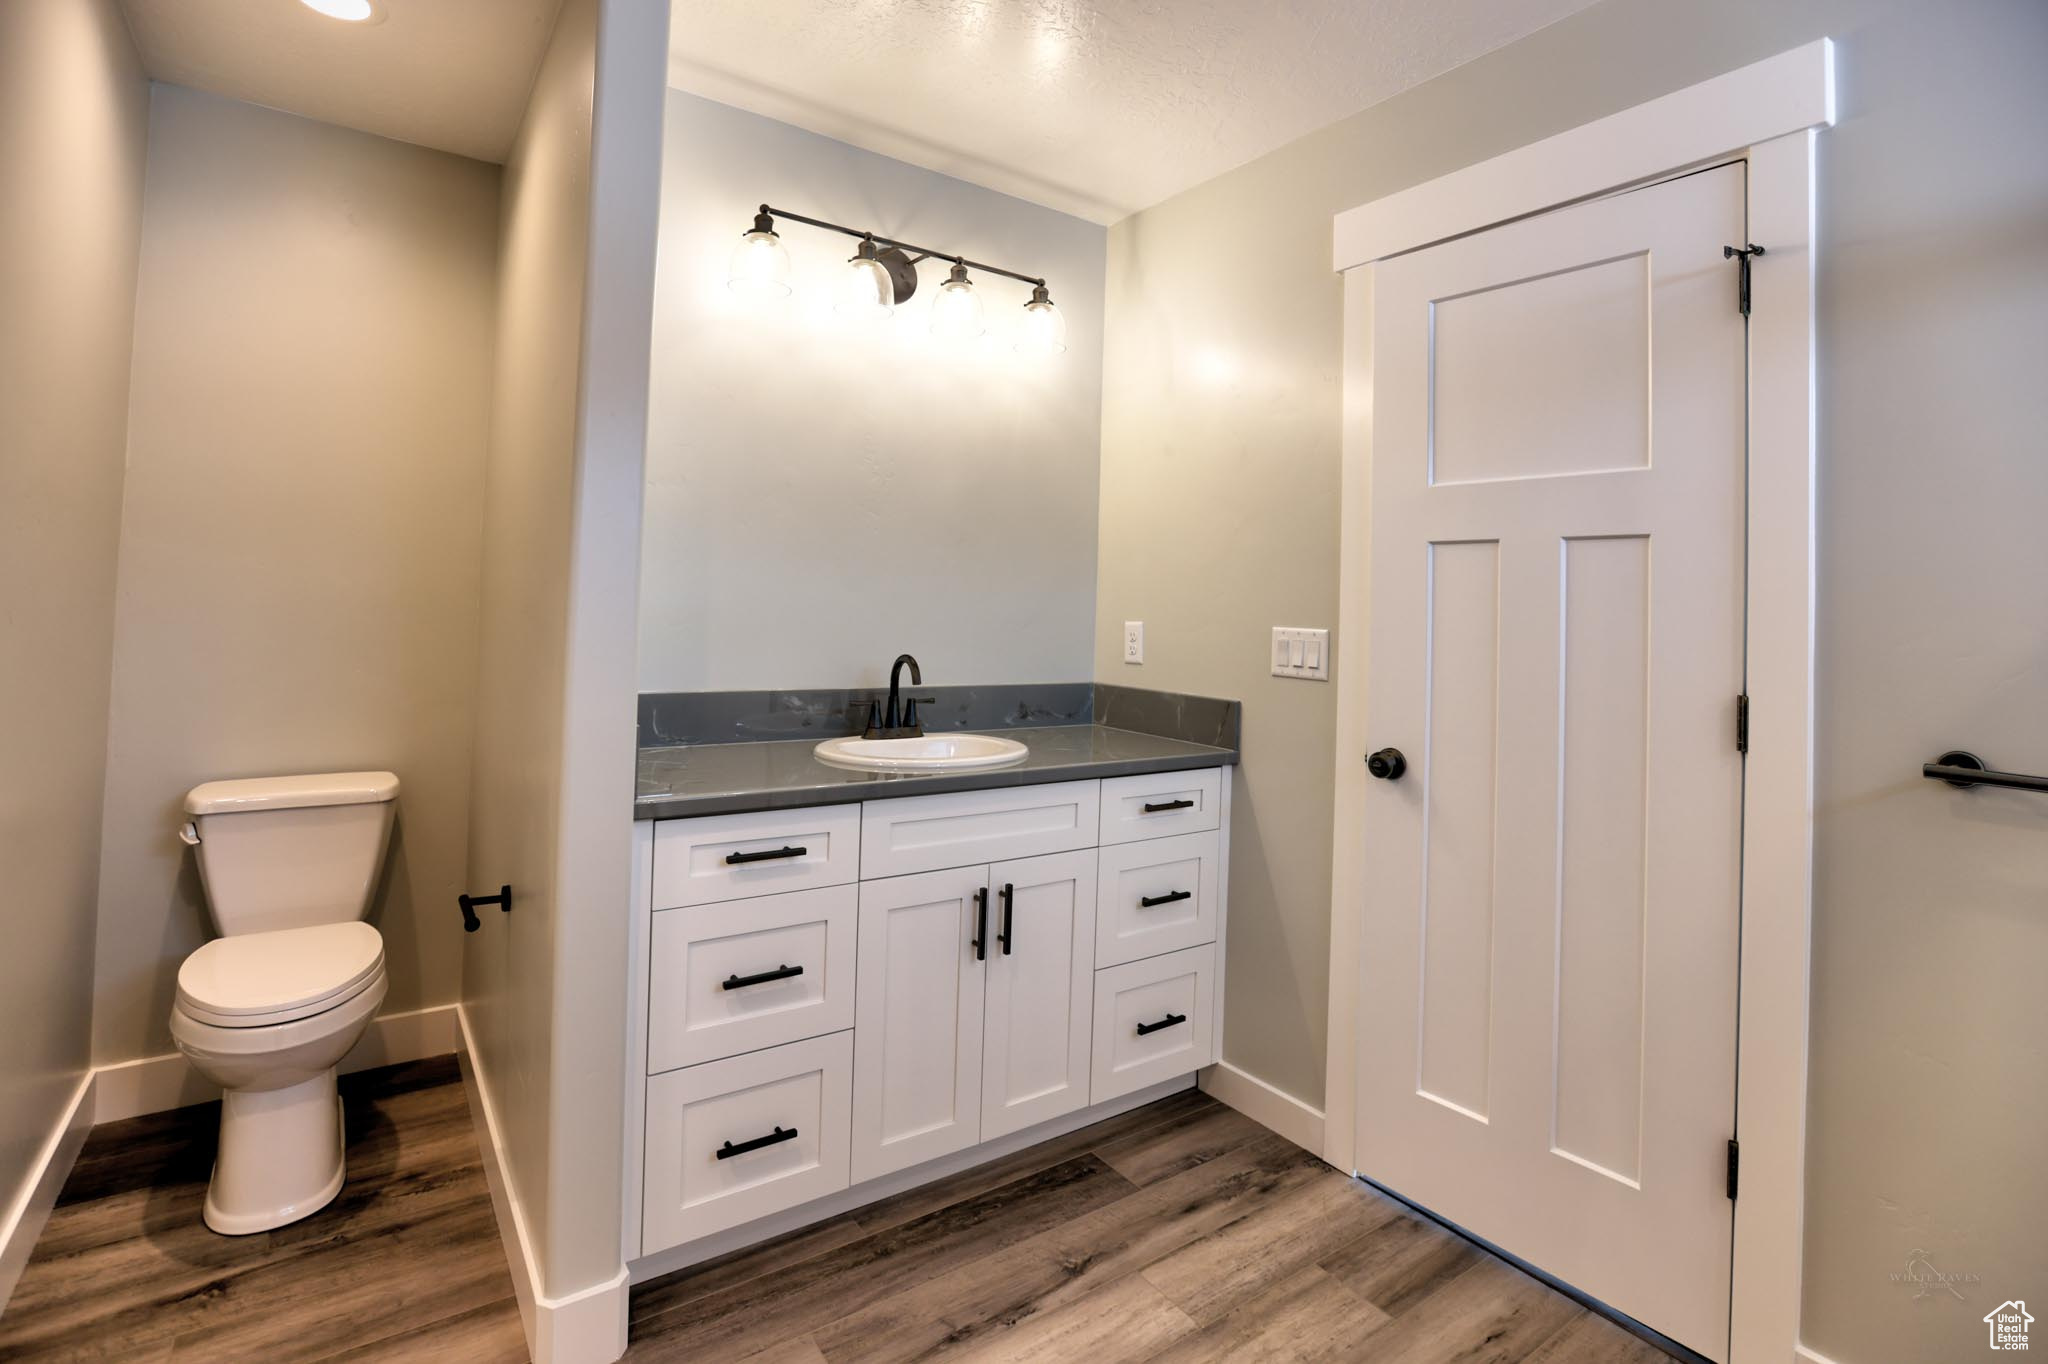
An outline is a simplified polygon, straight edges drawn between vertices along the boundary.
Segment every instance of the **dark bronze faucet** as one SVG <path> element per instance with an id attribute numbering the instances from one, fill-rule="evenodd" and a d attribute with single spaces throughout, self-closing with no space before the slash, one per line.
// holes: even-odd
<path id="1" fill-rule="evenodd" d="M 861 736 L 866 739 L 921 737 L 924 731 L 917 709 L 920 704 L 934 704 L 936 697 L 900 697 L 900 675 L 904 666 L 909 665 L 912 686 L 921 686 L 921 673 L 917 659 L 906 653 L 898 656 L 892 664 L 886 712 L 879 701 L 871 700 L 866 725 Z"/>

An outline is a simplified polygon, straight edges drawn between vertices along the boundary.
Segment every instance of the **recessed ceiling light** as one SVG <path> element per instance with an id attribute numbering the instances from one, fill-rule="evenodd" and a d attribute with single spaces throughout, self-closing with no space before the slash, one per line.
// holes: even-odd
<path id="1" fill-rule="evenodd" d="M 300 0 L 303 4 L 321 14 L 340 20 L 351 22 L 359 22 L 371 19 L 377 12 L 371 0 Z"/>

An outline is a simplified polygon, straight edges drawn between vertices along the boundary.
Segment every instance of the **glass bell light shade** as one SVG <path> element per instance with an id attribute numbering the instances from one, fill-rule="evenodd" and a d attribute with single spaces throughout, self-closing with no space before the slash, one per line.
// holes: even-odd
<path id="1" fill-rule="evenodd" d="M 876 321 L 887 317 L 893 310 L 895 291 L 888 270 L 878 258 L 873 240 L 864 240 L 852 258 L 841 282 L 835 308 L 838 313 L 856 321 Z"/>
<path id="2" fill-rule="evenodd" d="M 730 258 L 727 286 L 735 293 L 747 297 L 767 299 L 785 296 L 791 292 L 790 276 L 791 268 L 790 258 L 766 214 L 756 216 L 754 227 L 744 234 Z"/>
<path id="3" fill-rule="evenodd" d="M 932 310 L 931 333 L 942 340 L 956 342 L 970 342 L 984 334 L 986 328 L 983 304 L 967 274 L 964 264 L 956 262 L 952 267 L 948 280 L 940 288 Z"/>
<path id="4" fill-rule="evenodd" d="M 1063 316 L 1051 301 L 1046 287 L 1042 284 L 1034 287 L 1030 301 L 1024 307 L 1025 317 L 1016 340 L 1015 350 L 1028 355 L 1049 356 L 1064 352 L 1066 348 L 1066 332 Z"/>

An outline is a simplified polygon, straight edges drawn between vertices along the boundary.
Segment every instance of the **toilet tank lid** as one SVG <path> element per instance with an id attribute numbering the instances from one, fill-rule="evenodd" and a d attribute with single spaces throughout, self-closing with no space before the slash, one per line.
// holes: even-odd
<path id="1" fill-rule="evenodd" d="M 185 811 L 192 816 L 282 809 L 387 802 L 396 798 L 399 782 L 395 774 L 384 771 L 282 776 L 208 782 L 195 787 L 186 795 Z"/>

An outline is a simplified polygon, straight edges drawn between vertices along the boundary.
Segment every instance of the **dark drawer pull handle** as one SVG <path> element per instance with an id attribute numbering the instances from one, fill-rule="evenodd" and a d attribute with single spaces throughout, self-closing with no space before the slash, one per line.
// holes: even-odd
<path id="1" fill-rule="evenodd" d="M 793 966 L 784 964 L 775 969 L 742 977 L 736 974 L 730 975 L 722 984 L 722 988 L 728 991 L 803 975 L 802 965 Z"/>
<path id="2" fill-rule="evenodd" d="M 1148 908 L 1190 899 L 1194 897 L 1191 892 L 1180 890 L 1157 896 L 1140 897 L 1140 906 Z"/>
<path id="3" fill-rule="evenodd" d="M 1142 809 L 1143 813 L 1155 813 L 1194 807 L 1195 801 L 1186 797 L 1169 801 L 1143 804 Z"/>
<path id="4" fill-rule="evenodd" d="M 1014 901 L 1014 883 L 1005 883 L 1001 888 L 1002 910 L 1002 919 L 998 939 L 1004 955 L 1010 955 L 1012 951 L 1012 924 Z"/>
<path id="5" fill-rule="evenodd" d="M 1158 1022 L 1148 1024 L 1140 1023 L 1136 1025 L 1137 1035 L 1142 1036 L 1187 1022 L 1187 1016 L 1182 1014 L 1169 1013 L 1165 1018 Z"/>
<path id="6" fill-rule="evenodd" d="M 753 863 L 802 857 L 807 855 L 807 848 L 802 846 L 785 846 L 779 849 L 729 853 L 724 860 L 729 865 L 743 865 Z"/>
<path id="7" fill-rule="evenodd" d="M 715 1153 L 715 1159 L 723 1160 L 759 1149 L 795 1139 L 799 1134 L 797 1129 L 784 1129 L 777 1125 L 772 1133 L 738 1143 L 727 1141 Z"/>
<path id="8" fill-rule="evenodd" d="M 984 886 L 977 889 L 974 893 L 976 905 L 976 927 L 971 943 L 977 961 L 985 961 L 988 935 L 988 888 Z"/>

